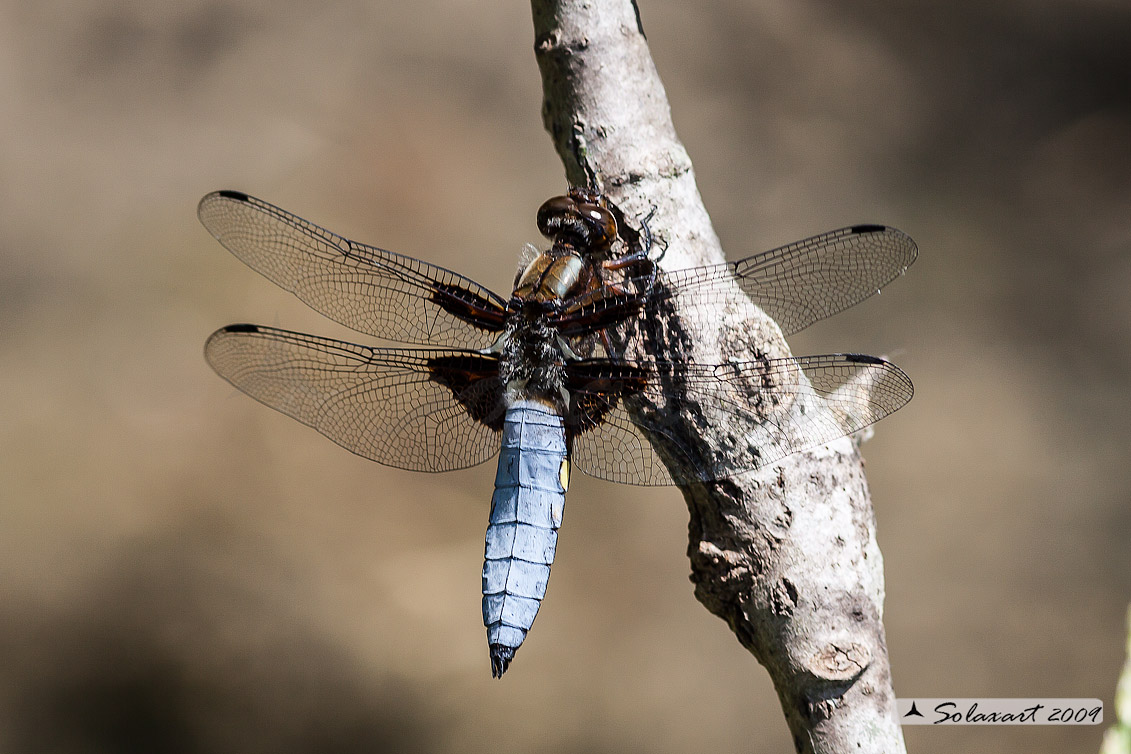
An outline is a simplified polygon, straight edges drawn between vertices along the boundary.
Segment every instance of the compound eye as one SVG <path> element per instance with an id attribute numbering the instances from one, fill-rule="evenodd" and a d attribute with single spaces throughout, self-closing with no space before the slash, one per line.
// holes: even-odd
<path id="1" fill-rule="evenodd" d="M 537 212 L 537 226 L 540 232 L 548 238 L 554 238 L 561 228 L 563 218 L 576 212 L 577 205 L 574 199 L 568 196 L 558 196 L 551 198 L 544 202 Z"/>
<path id="2" fill-rule="evenodd" d="M 612 213 L 596 204 L 577 204 L 577 210 L 590 230 L 590 242 L 594 247 L 603 248 L 610 246 L 617 236 L 617 225 Z"/>

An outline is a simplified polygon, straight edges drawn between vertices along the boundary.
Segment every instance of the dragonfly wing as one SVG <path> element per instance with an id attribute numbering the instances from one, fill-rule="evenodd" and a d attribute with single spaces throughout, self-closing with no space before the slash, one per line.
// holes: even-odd
<path id="1" fill-rule="evenodd" d="M 871 296 L 907 270 L 917 256 L 917 246 L 908 235 L 892 227 L 877 225 L 858 225 L 826 233 L 738 261 L 732 264 L 735 275 L 744 291 L 789 335 L 848 308 Z"/>
<path id="2" fill-rule="evenodd" d="M 209 194 L 201 200 L 197 213 L 207 230 L 238 258 L 321 313 L 360 332 L 395 341 L 453 347 L 482 348 L 491 344 L 503 327 L 505 302 L 496 294 L 457 273 L 408 257 L 349 240 L 270 204 L 238 192 L 222 191 Z"/>
<path id="3" fill-rule="evenodd" d="M 682 484 L 722 479 L 767 466 L 795 452 L 820 446 L 870 425 L 908 403 L 914 390 L 909 379 L 894 363 L 852 353 L 710 365 L 656 361 L 626 362 L 594 358 L 571 366 L 571 433 L 574 464 L 584 472 L 602 479 L 644 485 Z M 724 421 L 734 441 L 722 451 L 708 448 L 694 428 L 695 420 Z M 666 466 L 659 461 L 661 453 L 672 462 Z"/>
<path id="4" fill-rule="evenodd" d="M 895 228 L 878 225 L 859 225 L 836 230 L 734 262 L 665 272 L 637 274 L 622 282 L 617 290 L 645 289 L 640 306 L 644 316 L 678 298 L 680 316 L 706 325 L 718 321 L 718 314 L 733 294 L 735 282 L 788 335 L 861 302 L 903 273 L 915 260 L 918 248 L 910 237 Z M 634 316 L 614 328 L 626 344 L 626 353 L 639 352 L 631 347 L 642 336 Z"/>
<path id="5" fill-rule="evenodd" d="M 215 332 L 205 344 L 205 358 L 217 373 L 249 396 L 312 427 L 348 450 L 386 465 L 409 470 L 437 472 L 470 467 L 491 458 L 498 450 L 503 416 L 497 358 L 472 351 L 429 349 L 376 349 L 326 338 L 253 325 L 231 325 Z"/>

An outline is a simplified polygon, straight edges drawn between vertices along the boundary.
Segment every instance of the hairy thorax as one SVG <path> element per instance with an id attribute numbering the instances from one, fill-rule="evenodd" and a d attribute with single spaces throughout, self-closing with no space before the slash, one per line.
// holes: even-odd
<path id="1" fill-rule="evenodd" d="M 544 402 L 564 414 L 568 404 L 564 370 L 565 359 L 557 329 L 552 326 L 538 304 L 531 302 L 522 303 L 511 301 L 518 304 L 508 313 L 500 362 L 500 379 L 506 390 L 506 402 L 510 404 L 523 399 Z"/>

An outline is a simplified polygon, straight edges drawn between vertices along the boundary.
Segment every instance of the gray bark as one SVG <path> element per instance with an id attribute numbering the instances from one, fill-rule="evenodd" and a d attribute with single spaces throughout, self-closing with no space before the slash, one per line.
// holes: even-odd
<path id="1" fill-rule="evenodd" d="M 696 596 L 711 612 L 724 619 L 741 642 L 770 673 L 798 752 L 905 752 L 901 729 L 890 714 L 895 704 L 882 620 L 884 590 L 881 554 L 876 543 L 874 516 L 859 454 L 851 440 L 843 439 L 824 447 L 793 455 L 761 472 L 682 488 L 690 513 L 688 552 Z M 632 218 L 656 209 L 650 225 L 669 246 L 662 265 L 671 269 L 721 262 L 724 255 L 697 190 L 691 161 L 675 134 L 666 95 L 651 58 L 636 5 L 629 0 L 532 0 L 536 55 L 543 78 L 543 117 L 572 185 L 597 184 Z M 680 322 L 678 302 L 664 331 L 682 333 L 661 345 L 671 359 L 744 360 L 790 353 L 780 331 L 738 288 L 714 323 Z M 736 436 L 723 417 L 672 416 L 670 421 L 706 456 L 729 452 Z"/>

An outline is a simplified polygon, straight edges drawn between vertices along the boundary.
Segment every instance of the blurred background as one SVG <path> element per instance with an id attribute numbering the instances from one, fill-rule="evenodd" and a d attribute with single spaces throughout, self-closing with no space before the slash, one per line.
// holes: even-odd
<path id="1" fill-rule="evenodd" d="M 241 264 L 207 235 L 194 216 L 197 199 L 217 187 L 246 190 L 348 236 L 441 264 L 506 293 L 540 202 L 565 188 L 562 169 L 543 130 L 529 7 L 520 2 L 187 0 L 179 3 L 2 0 L 0 25 L 0 749 L 12 752 L 648 752 L 793 750 L 768 676 L 693 596 L 685 555 L 687 513 L 678 490 L 625 487 L 574 477 L 550 591 L 535 628 L 503 682 L 491 680 L 480 611 L 480 568 L 494 466 L 430 477 L 386 468 L 351 455 L 315 433 L 239 394 L 205 366 L 202 342 L 219 325 L 248 321 L 369 342 L 318 315 Z M 705 199 L 731 259 L 851 223 L 882 222 L 907 230 L 920 244 L 920 261 L 881 295 L 792 339 L 795 353 L 857 351 L 892 357 L 916 380 L 915 401 L 879 426 L 865 451 L 886 567 L 886 627 L 898 696 L 1102 697 L 1109 706 L 1122 658 L 1124 609 L 1131 594 L 1131 295 L 1131 6 L 1117 0 L 890 1 L 885 0 L 640 1 L 642 20 Z M 905 729 L 912 752 L 1096 752 L 1101 727 Z"/>

